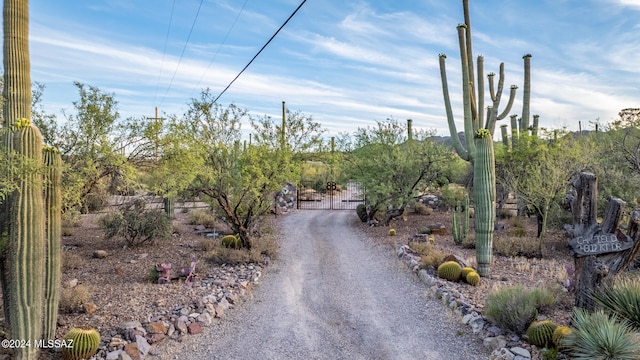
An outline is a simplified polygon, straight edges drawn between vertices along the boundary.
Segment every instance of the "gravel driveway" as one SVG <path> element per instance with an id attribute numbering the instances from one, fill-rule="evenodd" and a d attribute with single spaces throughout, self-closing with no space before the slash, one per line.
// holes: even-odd
<path id="1" fill-rule="evenodd" d="M 181 343 L 165 342 L 162 358 L 185 359 L 482 359 L 488 359 L 489 353 L 467 327 L 463 327 L 449 310 L 439 302 L 426 296 L 424 287 L 403 263 L 395 259 L 388 248 L 377 247 L 350 225 L 356 215 L 354 211 L 298 211 L 280 219 L 287 230 L 278 259 L 240 308 L 230 311 L 224 320 L 208 329 L 201 335 L 189 336 Z"/>

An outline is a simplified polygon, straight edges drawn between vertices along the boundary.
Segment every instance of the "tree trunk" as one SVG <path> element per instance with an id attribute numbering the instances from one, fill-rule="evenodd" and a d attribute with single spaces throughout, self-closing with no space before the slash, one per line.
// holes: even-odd
<path id="1" fill-rule="evenodd" d="M 597 179 L 592 173 L 581 173 L 579 179 L 573 184 L 576 188 L 577 194 L 572 202 L 572 206 L 574 225 L 565 227 L 574 238 L 569 242 L 575 252 L 575 269 L 576 283 L 575 306 L 590 310 L 594 309 L 595 305 L 592 296 L 599 288 L 604 280 L 612 277 L 624 270 L 635 257 L 640 248 L 640 244 L 638 240 L 640 224 L 640 212 L 634 212 L 631 218 L 627 236 L 617 229 L 626 203 L 620 199 L 612 197 L 609 201 L 602 223 L 598 224 L 596 218 Z"/>

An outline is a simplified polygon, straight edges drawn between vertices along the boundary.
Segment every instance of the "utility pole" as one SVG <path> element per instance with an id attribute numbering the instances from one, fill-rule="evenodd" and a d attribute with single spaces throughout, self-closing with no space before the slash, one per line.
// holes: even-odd
<path id="1" fill-rule="evenodd" d="M 164 118 L 159 118 L 158 115 L 158 108 L 156 105 L 155 110 L 155 117 L 148 117 L 145 119 L 150 120 L 154 120 L 155 122 L 154 130 L 155 134 L 155 162 L 158 162 L 159 158 L 159 133 L 160 127 L 159 122 L 160 120 L 164 121 L 166 119 Z"/>
<path id="2" fill-rule="evenodd" d="M 281 150 L 284 150 L 286 142 L 286 135 L 285 131 L 286 121 L 286 108 L 285 101 L 282 101 L 282 120 L 281 139 Z"/>

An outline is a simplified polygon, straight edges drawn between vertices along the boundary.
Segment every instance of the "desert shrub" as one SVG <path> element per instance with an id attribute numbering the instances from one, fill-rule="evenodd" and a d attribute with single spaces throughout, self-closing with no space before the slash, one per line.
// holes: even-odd
<path id="1" fill-rule="evenodd" d="M 148 278 L 149 282 L 157 284 L 159 279 L 159 273 L 155 266 L 152 266 L 149 272 Z"/>
<path id="2" fill-rule="evenodd" d="M 419 232 L 422 234 L 431 234 L 431 228 L 427 227 L 423 229 Z"/>
<path id="3" fill-rule="evenodd" d="M 204 209 L 197 209 L 189 212 L 188 223 L 191 225 L 200 225 L 204 226 L 208 228 L 213 228 L 216 224 L 216 219 L 212 212 Z"/>
<path id="4" fill-rule="evenodd" d="M 109 204 L 109 194 L 103 189 L 98 189 L 94 193 L 88 194 L 83 205 L 83 213 L 92 213 L 97 212 L 106 208 Z"/>
<path id="5" fill-rule="evenodd" d="M 461 246 L 466 249 L 475 249 L 475 233 L 469 233 L 467 237 L 463 239 Z"/>
<path id="6" fill-rule="evenodd" d="M 569 356 L 573 359 L 605 359 L 628 360 L 640 358 L 640 342 L 634 333 L 632 328 L 626 320 L 616 321 L 616 318 L 607 314 L 601 310 L 591 313 L 575 307 L 573 315 L 572 322 L 574 327 L 573 331 L 561 340 L 562 347 Z"/>
<path id="7" fill-rule="evenodd" d="M 442 263 L 444 258 L 447 254 L 442 251 L 438 249 L 433 245 L 429 243 L 421 242 L 412 242 L 408 244 L 414 252 L 420 256 L 420 268 L 431 268 L 435 269 Z"/>
<path id="8" fill-rule="evenodd" d="M 414 205 L 414 209 L 416 213 L 427 216 L 432 214 L 434 210 L 430 207 L 419 201 L 416 201 Z"/>
<path id="9" fill-rule="evenodd" d="M 64 227 L 74 228 L 82 226 L 81 225 L 81 220 L 80 213 L 76 210 L 71 210 L 64 212 L 61 216 L 61 226 Z"/>
<path id="10" fill-rule="evenodd" d="M 59 307 L 60 311 L 68 313 L 79 311 L 80 307 L 84 304 L 88 302 L 91 296 L 91 292 L 87 286 L 81 284 L 71 288 L 62 288 L 60 294 Z"/>
<path id="11" fill-rule="evenodd" d="M 154 210 L 145 209 L 146 203 L 144 200 L 138 199 L 130 203 L 122 205 L 119 211 L 108 214 L 101 218 L 100 222 L 103 228 L 106 230 L 105 235 L 107 239 L 118 237 L 123 237 L 129 246 L 134 246 L 157 239 L 166 239 L 171 237 L 172 227 L 171 221 L 166 215 L 163 210 L 154 209 Z"/>
<path id="12" fill-rule="evenodd" d="M 441 188 L 442 198 L 443 202 L 448 206 L 452 208 L 456 206 L 457 201 L 461 201 L 464 199 L 464 195 L 468 193 L 467 189 L 463 186 L 453 183 L 451 183 Z"/>
<path id="13" fill-rule="evenodd" d="M 61 257 L 62 267 L 63 271 L 66 271 L 83 267 L 85 263 L 84 259 L 76 253 L 67 251 L 63 251 Z"/>
<path id="14" fill-rule="evenodd" d="M 544 289 L 525 290 L 521 285 L 517 285 L 490 292 L 487 297 L 485 307 L 485 313 L 486 317 L 500 327 L 506 329 L 513 331 L 519 334 L 523 334 L 531 323 L 536 319 L 538 312 L 548 306 L 548 298 Z"/>
<path id="15" fill-rule="evenodd" d="M 199 240 L 199 246 L 203 251 L 207 252 L 211 251 L 215 248 L 216 244 L 216 242 L 211 238 L 207 238 L 205 237 Z"/>
<path id="16" fill-rule="evenodd" d="M 600 306 L 604 311 L 610 314 L 626 320 L 636 330 L 640 330 L 640 280 L 637 278 L 623 277 L 612 281 L 606 282 L 593 294 L 593 298 L 596 304 Z"/>
<path id="17" fill-rule="evenodd" d="M 496 254 L 511 257 L 519 256 L 528 257 L 535 257 L 539 255 L 538 242 L 520 237 L 495 237 L 493 243 L 493 249 Z"/>

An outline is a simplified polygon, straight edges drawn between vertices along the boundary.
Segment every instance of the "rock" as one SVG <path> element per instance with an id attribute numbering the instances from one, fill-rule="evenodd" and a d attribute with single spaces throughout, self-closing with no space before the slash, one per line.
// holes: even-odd
<path id="1" fill-rule="evenodd" d="M 121 338 L 117 337 L 112 337 L 108 345 L 114 348 L 118 348 L 119 346 L 123 346 L 127 344 L 127 341 Z"/>
<path id="2" fill-rule="evenodd" d="M 103 250 L 97 250 L 93 252 L 93 258 L 102 259 L 106 258 L 108 255 L 107 251 Z"/>
<path id="3" fill-rule="evenodd" d="M 507 343 L 506 339 L 503 337 L 488 337 L 483 340 L 483 345 L 491 351 L 494 352 L 492 351 L 498 350 L 505 347 Z"/>
<path id="4" fill-rule="evenodd" d="M 63 319 L 60 317 L 58 317 L 57 320 L 57 324 L 59 327 L 63 327 L 67 325 L 67 322 Z"/>
<path id="5" fill-rule="evenodd" d="M 448 233 L 444 225 L 440 224 L 432 224 L 427 226 L 430 230 L 430 234 L 437 235 L 447 235 Z"/>
<path id="6" fill-rule="evenodd" d="M 129 343 L 124 346 L 124 352 L 133 360 L 140 360 L 141 358 L 140 352 L 136 343 Z"/>
<path id="7" fill-rule="evenodd" d="M 118 358 L 118 360 L 133 360 L 126 352 L 122 351 L 119 355 Z"/>
<path id="8" fill-rule="evenodd" d="M 418 273 L 418 276 L 423 283 L 427 286 L 429 287 L 433 286 L 437 283 L 437 279 L 436 279 L 428 273 L 425 269 L 421 269 Z"/>
<path id="9" fill-rule="evenodd" d="M 161 307 L 166 305 L 166 300 L 164 299 L 159 299 L 155 301 L 154 304 L 157 307 Z"/>
<path id="10" fill-rule="evenodd" d="M 188 327 L 188 333 L 193 335 L 196 334 L 200 334 L 202 331 L 202 326 L 197 322 L 192 322 Z"/>
<path id="11" fill-rule="evenodd" d="M 237 303 L 239 299 L 237 294 L 233 293 L 225 293 L 225 297 L 230 304 L 235 304 Z"/>
<path id="12" fill-rule="evenodd" d="M 224 316 L 225 309 L 221 306 L 218 304 L 214 306 L 215 310 L 215 317 L 219 318 L 223 318 Z"/>
<path id="13" fill-rule="evenodd" d="M 212 321 L 212 317 L 211 316 L 208 312 L 205 312 L 201 314 L 195 320 L 205 326 L 207 326 L 211 325 Z"/>
<path id="14" fill-rule="evenodd" d="M 151 347 L 149 343 L 147 341 L 145 337 L 138 335 L 137 335 L 135 341 L 136 339 L 136 343 L 138 350 L 142 356 L 143 357 L 148 353 Z"/>
<path id="15" fill-rule="evenodd" d="M 181 317 L 182 318 L 178 318 L 175 323 L 175 329 L 179 331 L 182 334 L 186 334 L 188 331 L 187 325 L 185 320 Z"/>
<path id="16" fill-rule="evenodd" d="M 495 223 L 494 228 L 494 230 L 499 231 L 504 230 L 505 228 L 505 224 L 503 223 Z"/>
<path id="17" fill-rule="evenodd" d="M 108 352 L 106 355 L 106 360 L 114 360 L 125 359 L 121 356 L 125 355 L 127 359 L 132 359 L 122 350 L 116 350 L 114 351 Z"/>
<path id="18" fill-rule="evenodd" d="M 515 356 L 520 357 L 527 359 L 529 359 L 531 358 L 531 354 L 530 353 L 527 349 L 520 347 L 514 347 L 510 349 L 509 349 L 511 353 L 513 353 Z"/>
<path id="19" fill-rule="evenodd" d="M 217 305 L 223 308 L 223 310 L 225 310 L 229 309 L 231 305 L 230 304 L 226 297 L 224 297 L 218 301 Z"/>
<path id="20" fill-rule="evenodd" d="M 125 322 L 118 325 L 118 329 L 125 330 L 129 328 L 141 327 L 143 325 L 138 321 L 127 321 L 129 322 Z"/>
<path id="21" fill-rule="evenodd" d="M 72 288 L 76 287 L 78 283 L 78 279 L 76 278 L 69 280 L 65 284 L 67 288 Z"/>
<path id="22" fill-rule="evenodd" d="M 165 334 L 161 334 L 157 333 L 155 334 L 151 334 L 147 336 L 147 339 L 150 344 L 154 344 L 159 342 L 163 340 L 166 336 Z"/>
<path id="23" fill-rule="evenodd" d="M 124 338 L 129 341 L 134 342 L 137 336 L 142 336 L 146 335 L 143 328 L 137 327 L 135 328 L 129 328 L 125 330 L 124 334 Z"/>
<path id="24" fill-rule="evenodd" d="M 87 303 L 82 305 L 82 310 L 83 308 L 84 313 L 88 314 L 92 314 L 96 312 L 98 308 L 96 304 L 94 303 Z"/>
<path id="25" fill-rule="evenodd" d="M 515 356 L 515 355 L 505 348 L 501 348 L 501 349 L 496 350 L 491 354 L 489 359 L 492 360 L 514 360 Z"/>
<path id="26" fill-rule="evenodd" d="M 145 328 L 148 334 L 165 334 L 169 326 L 161 322 L 152 322 L 145 325 Z"/>

